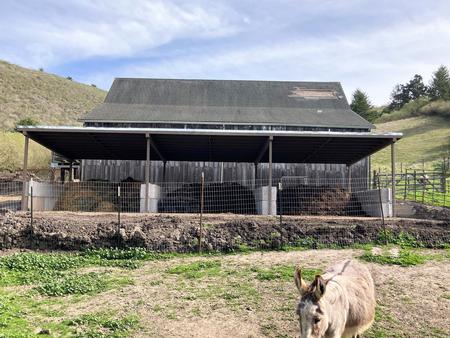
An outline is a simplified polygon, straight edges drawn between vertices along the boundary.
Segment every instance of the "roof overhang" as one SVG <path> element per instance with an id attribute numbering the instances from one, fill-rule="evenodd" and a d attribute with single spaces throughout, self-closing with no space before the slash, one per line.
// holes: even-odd
<path id="1" fill-rule="evenodd" d="M 386 147 L 402 137 L 402 133 L 377 133 L 333 132 L 319 131 L 315 132 L 297 131 L 223 130 L 199 129 L 128 128 L 73 127 L 34 126 L 18 126 L 17 130 L 43 146 L 70 159 L 146 160 L 146 137 L 151 136 L 151 160 L 231 162 L 268 162 L 268 140 L 272 139 L 273 163 L 338 163 L 350 165 Z"/>

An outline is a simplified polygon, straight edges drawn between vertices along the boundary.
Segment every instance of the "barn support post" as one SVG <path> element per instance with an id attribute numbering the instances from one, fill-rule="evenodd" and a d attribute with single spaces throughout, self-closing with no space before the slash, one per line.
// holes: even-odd
<path id="1" fill-rule="evenodd" d="M 270 136 L 269 139 L 269 170 L 268 195 L 268 203 L 269 203 L 268 207 L 268 211 L 269 215 L 272 215 L 272 173 L 273 175 L 272 168 L 272 157 L 273 149 L 272 151 L 273 136 Z"/>
<path id="2" fill-rule="evenodd" d="M 146 135 L 146 151 L 145 172 L 145 209 L 144 207 L 145 212 L 149 212 L 149 191 L 150 185 L 149 187 L 150 175 L 150 140 L 151 142 L 150 136 L 147 132 Z"/>
<path id="3" fill-rule="evenodd" d="M 347 165 L 347 189 L 350 194 L 352 191 L 352 182 L 351 169 L 351 165 Z"/>
<path id="4" fill-rule="evenodd" d="M 395 146 L 396 139 L 393 139 L 392 143 L 391 144 L 391 184 L 392 204 L 392 217 L 396 217 L 396 202 L 395 198 L 396 190 L 396 168 L 395 163 L 396 159 Z"/>
<path id="5" fill-rule="evenodd" d="M 162 182 L 165 183 L 166 179 L 166 172 L 167 162 L 165 159 L 163 162 L 163 173 Z"/>
<path id="6" fill-rule="evenodd" d="M 73 161 L 70 161 L 69 172 L 69 182 L 73 182 L 74 177 L 73 168 Z"/>
<path id="7" fill-rule="evenodd" d="M 254 163 L 254 185 L 255 189 L 257 187 L 258 171 L 258 163 Z"/>
<path id="8" fill-rule="evenodd" d="M 24 148 L 23 169 L 23 174 L 22 172 L 23 178 L 23 187 L 21 205 L 21 210 L 26 211 L 28 207 L 27 189 L 27 185 L 26 183 L 28 179 L 28 163 L 29 143 L 29 138 L 26 132 L 24 132 L 25 139 Z"/>

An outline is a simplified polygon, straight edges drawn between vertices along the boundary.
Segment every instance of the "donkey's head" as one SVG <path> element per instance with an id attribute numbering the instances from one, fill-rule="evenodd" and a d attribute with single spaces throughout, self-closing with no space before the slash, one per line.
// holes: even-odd
<path id="1" fill-rule="evenodd" d="M 323 305 L 320 301 L 326 290 L 326 281 L 319 275 L 317 275 L 312 283 L 308 286 L 302 278 L 301 273 L 301 269 L 297 268 L 295 272 L 295 282 L 301 296 L 297 308 L 297 314 L 299 315 L 300 333 L 300 338 L 319 338 L 324 336 L 328 326 L 328 318 L 323 308 Z"/>

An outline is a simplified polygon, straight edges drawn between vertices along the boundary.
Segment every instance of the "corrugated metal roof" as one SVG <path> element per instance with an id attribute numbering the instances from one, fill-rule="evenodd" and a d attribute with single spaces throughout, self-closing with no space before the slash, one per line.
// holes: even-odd
<path id="1" fill-rule="evenodd" d="M 104 102 L 81 119 L 85 121 L 120 122 L 206 123 L 288 125 L 371 129 L 373 125 L 355 113 L 351 111 L 339 82 L 292 82 L 268 81 L 201 80 L 151 79 L 126 79 L 120 78 L 115 80 Z"/>

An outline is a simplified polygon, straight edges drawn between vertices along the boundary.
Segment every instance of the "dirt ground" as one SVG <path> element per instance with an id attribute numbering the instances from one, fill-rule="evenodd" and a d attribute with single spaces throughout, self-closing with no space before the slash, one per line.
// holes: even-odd
<path id="1" fill-rule="evenodd" d="M 291 277 L 261 280 L 254 273 L 258 271 L 267 271 L 300 264 L 304 267 L 322 269 L 338 261 L 359 256 L 361 250 L 344 250 L 317 250 L 282 252 L 261 252 L 224 256 L 178 258 L 165 261 L 148 262 L 142 268 L 125 272 L 133 279 L 134 284 L 121 289 L 108 291 L 76 303 L 69 301 L 56 307 L 56 311 L 63 309 L 68 316 L 113 309 L 125 314 L 137 314 L 140 319 L 140 325 L 133 337 L 297 337 L 297 319 L 294 311 L 297 300 L 297 292 Z M 413 267 L 407 267 L 367 264 L 375 279 L 377 299 L 377 317 L 375 325 L 364 337 L 448 337 L 450 333 L 450 283 L 450 265 L 448 260 L 432 261 Z M 190 276 L 170 273 L 171 268 L 207 261 L 219 264 L 220 268 L 200 276 Z"/>

